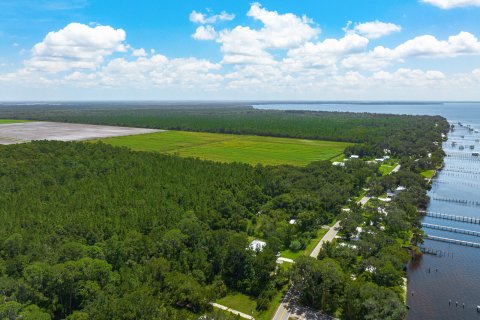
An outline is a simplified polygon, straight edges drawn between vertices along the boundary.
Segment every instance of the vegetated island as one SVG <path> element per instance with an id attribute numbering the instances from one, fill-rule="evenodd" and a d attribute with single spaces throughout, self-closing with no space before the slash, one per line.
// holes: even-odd
<path id="1" fill-rule="evenodd" d="M 406 314 L 403 280 L 406 262 L 422 240 L 419 210 L 427 207 L 429 182 L 420 174 L 437 168 L 443 162 L 442 135 L 448 131 L 449 124 L 442 117 L 377 115 L 345 113 L 262 111 L 249 108 L 179 108 L 117 109 L 67 108 L 62 111 L 46 108 L 22 108 L 17 111 L 1 106 L 0 118 L 65 121 L 197 131 L 337 141 L 354 143 L 344 151 L 349 161 L 317 161 L 305 166 L 270 166 L 215 162 L 111 146 L 104 143 L 43 141 L 0 147 L 0 216 L 0 316 L 30 319 L 196 319 L 205 314 L 207 319 L 230 319 L 230 314 L 213 309 L 210 302 L 228 302 L 230 307 L 252 315 L 257 319 L 270 319 L 284 291 L 294 282 L 302 303 L 344 319 L 403 319 Z M 307 257 L 314 241 L 324 233 L 322 227 L 336 221 L 341 220 L 340 238 L 323 247 L 317 259 Z M 295 259 L 295 264 L 276 264 L 279 251 L 282 257 Z M 373 197 L 365 206 L 358 206 L 356 201 L 366 195 Z M 253 240 L 266 245 L 251 249 Z"/>

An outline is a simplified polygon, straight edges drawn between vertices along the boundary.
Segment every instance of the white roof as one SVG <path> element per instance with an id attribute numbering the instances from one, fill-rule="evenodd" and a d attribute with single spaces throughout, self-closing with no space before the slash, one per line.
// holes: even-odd
<path id="1" fill-rule="evenodd" d="M 357 155 L 351 155 L 350 158 L 354 159 L 358 159 L 360 157 Z"/>
<path id="2" fill-rule="evenodd" d="M 254 240 L 250 243 L 249 248 L 255 251 L 262 251 L 265 246 L 266 246 L 266 242 L 259 240 Z"/>
<path id="3" fill-rule="evenodd" d="M 289 224 L 293 225 L 296 224 L 296 220 L 295 219 L 291 219 L 289 222 Z"/>
<path id="4" fill-rule="evenodd" d="M 406 190 L 406 188 L 402 186 L 400 186 L 396 188 L 396 191 L 402 191 Z"/>
<path id="5" fill-rule="evenodd" d="M 372 273 L 374 273 L 376 270 L 377 269 L 373 266 L 369 266 L 365 268 L 365 271 Z"/>

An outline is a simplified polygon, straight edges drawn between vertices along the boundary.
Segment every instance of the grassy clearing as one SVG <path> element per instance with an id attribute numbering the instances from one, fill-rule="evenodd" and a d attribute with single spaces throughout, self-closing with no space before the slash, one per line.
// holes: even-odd
<path id="1" fill-rule="evenodd" d="M 18 120 L 4 119 L 0 119 L 0 126 L 1 124 L 5 124 L 20 123 L 29 122 L 31 121 L 25 120 Z"/>
<path id="2" fill-rule="evenodd" d="M 231 293 L 226 296 L 216 301 L 216 303 L 223 305 L 235 310 L 242 312 L 246 314 L 253 315 L 256 311 L 257 304 L 254 299 L 244 294 L 240 293 Z"/>
<path id="3" fill-rule="evenodd" d="M 270 303 L 266 311 L 259 312 L 256 310 L 257 304 L 253 298 L 241 293 L 231 293 L 224 297 L 216 301 L 216 303 L 223 305 L 235 310 L 242 312 L 246 314 L 251 315 L 258 320 L 271 320 L 288 289 L 288 285 L 285 285 L 282 289 L 277 291 L 277 292 Z"/>
<path id="4" fill-rule="evenodd" d="M 288 249 L 287 249 L 280 252 L 281 256 L 281 257 L 290 259 L 294 260 L 296 259 L 303 254 L 304 254 L 304 250 L 300 250 L 295 252 Z"/>
<path id="5" fill-rule="evenodd" d="M 192 157 L 221 162 L 241 162 L 255 165 L 259 163 L 266 165 L 277 165 L 286 164 L 303 166 L 317 160 L 329 160 L 342 155 L 345 148 L 352 144 L 339 142 L 283 138 L 241 135 L 221 134 L 178 131 L 167 131 L 158 133 L 101 139 L 104 142 L 116 146 L 123 146 L 138 151 L 147 151 L 174 154 L 184 157 Z"/>
<path id="6" fill-rule="evenodd" d="M 299 256 L 304 255 L 310 255 L 318 243 L 328 231 L 328 229 L 322 229 L 318 230 L 317 235 L 315 238 L 310 240 L 310 241 L 304 250 L 299 250 L 301 251 L 294 252 L 288 249 L 283 251 L 281 251 L 281 257 L 296 260 Z M 333 226 L 334 222 L 333 224 L 330 226 Z"/>
<path id="7" fill-rule="evenodd" d="M 379 168 L 380 173 L 385 176 L 386 175 L 390 174 L 393 170 L 398 164 L 382 164 Z"/>
<path id="8" fill-rule="evenodd" d="M 328 229 L 323 229 L 322 227 L 317 233 L 317 237 L 311 240 L 307 246 L 304 253 L 305 253 L 305 255 L 309 256 L 315 248 L 316 246 L 319 242 L 325 235 L 328 231 Z M 332 222 L 334 223 L 330 225 L 332 226 L 336 222 Z"/>
<path id="9" fill-rule="evenodd" d="M 426 170 L 428 171 L 424 171 L 420 173 L 421 175 L 427 179 L 432 179 L 434 176 L 436 172 L 435 170 Z"/>

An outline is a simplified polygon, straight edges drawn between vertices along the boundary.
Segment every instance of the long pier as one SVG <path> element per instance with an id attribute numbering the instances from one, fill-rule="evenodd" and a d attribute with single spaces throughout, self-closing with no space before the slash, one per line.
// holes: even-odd
<path id="1" fill-rule="evenodd" d="M 425 238 L 431 240 L 449 243 L 466 246 L 477 248 L 480 248 L 480 243 L 466 241 L 462 240 L 447 238 L 429 235 L 426 235 Z"/>
<path id="2" fill-rule="evenodd" d="M 433 195 L 432 199 L 434 200 L 448 202 L 456 203 L 466 205 L 480 206 L 480 201 L 468 200 L 453 198 L 441 197 Z"/>
<path id="3" fill-rule="evenodd" d="M 480 218 L 469 217 L 465 216 L 461 216 L 448 214 L 434 212 L 430 212 L 426 211 L 428 212 L 423 212 L 426 216 L 441 219 L 463 222 L 473 224 L 480 224 Z"/>
<path id="4" fill-rule="evenodd" d="M 422 223 L 422 227 L 431 229 L 435 229 L 449 232 L 462 234 L 480 237 L 480 232 L 471 230 L 457 228 L 439 225 L 426 223 Z"/>

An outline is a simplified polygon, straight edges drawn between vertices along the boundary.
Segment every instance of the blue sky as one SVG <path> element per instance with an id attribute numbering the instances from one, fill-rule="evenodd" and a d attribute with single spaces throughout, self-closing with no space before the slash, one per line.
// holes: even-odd
<path id="1" fill-rule="evenodd" d="M 353 0 L 331 1 L 306 0 L 258 1 L 196 1 L 29 0 L 0 0 L 0 100 L 207 99 L 255 99 L 348 100 L 355 99 L 378 100 L 390 99 L 395 100 L 480 100 L 480 0 Z"/>

